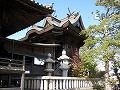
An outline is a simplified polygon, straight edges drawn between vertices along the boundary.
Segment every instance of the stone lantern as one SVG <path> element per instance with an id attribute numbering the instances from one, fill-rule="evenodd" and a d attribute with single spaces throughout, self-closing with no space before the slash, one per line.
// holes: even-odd
<path id="1" fill-rule="evenodd" d="M 51 54 L 49 52 L 48 57 L 45 62 L 46 64 L 46 69 L 45 70 L 48 74 L 46 75 L 51 76 L 53 71 L 55 70 L 53 69 L 52 68 L 52 64 L 56 62 L 52 59 L 51 58 Z"/>
<path id="2" fill-rule="evenodd" d="M 62 56 L 61 56 L 57 59 L 60 60 L 60 67 L 59 67 L 62 71 L 62 75 L 63 77 L 67 77 L 68 75 L 68 71 L 70 67 L 69 63 L 69 59 L 70 60 L 72 59 L 66 55 L 66 51 L 64 49 L 62 52 Z"/>

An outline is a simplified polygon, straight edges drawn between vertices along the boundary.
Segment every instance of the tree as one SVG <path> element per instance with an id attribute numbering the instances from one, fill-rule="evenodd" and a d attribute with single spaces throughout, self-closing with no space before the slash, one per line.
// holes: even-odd
<path id="1" fill-rule="evenodd" d="M 73 56 L 72 57 L 73 62 L 71 66 L 70 72 L 71 76 L 78 77 L 86 77 L 87 75 L 87 73 L 84 66 L 83 61 L 82 63 L 79 57 L 79 51 L 76 49 Z"/>
<path id="2" fill-rule="evenodd" d="M 115 56 L 116 54 L 120 54 L 120 1 L 118 0 L 97 0 L 96 3 L 96 5 L 104 6 L 106 8 L 106 12 L 105 13 L 101 13 L 97 10 L 91 14 L 93 14 L 98 18 L 94 18 L 100 21 L 101 22 L 97 25 L 90 25 L 87 30 L 83 30 L 80 34 L 82 34 L 86 35 L 87 39 L 84 41 L 85 43 L 81 49 L 81 60 L 84 61 L 86 66 L 89 64 L 90 65 L 96 66 L 96 63 L 101 60 L 105 62 L 105 68 L 106 82 L 108 82 L 108 74 L 109 68 L 108 70 L 109 65 L 108 62 L 111 61 L 115 62 Z M 91 68 L 88 67 L 89 71 Z"/>

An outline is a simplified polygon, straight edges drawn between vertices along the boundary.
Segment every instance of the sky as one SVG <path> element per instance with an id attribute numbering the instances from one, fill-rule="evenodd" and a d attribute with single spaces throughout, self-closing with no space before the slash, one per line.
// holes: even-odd
<path id="1" fill-rule="evenodd" d="M 96 20 L 94 20 L 94 15 L 92 14 L 91 13 L 97 10 L 101 10 L 99 11 L 104 12 L 105 10 L 104 8 L 99 6 L 95 6 L 95 4 L 96 0 L 35 0 L 35 1 L 40 3 L 41 4 L 49 4 L 54 3 L 53 8 L 56 12 L 55 11 L 55 15 L 57 15 L 57 19 L 62 19 L 66 17 L 67 17 L 67 13 L 69 13 L 68 8 L 69 7 L 71 13 L 73 12 L 77 13 L 75 12 L 79 12 L 80 16 L 81 15 L 83 23 L 86 29 L 87 28 L 88 28 L 89 25 L 97 24 L 100 23 Z M 21 31 L 7 37 L 7 38 L 12 39 L 18 40 L 19 39 L 25 36 L 26 32 L 31 29 L 29 28 L 25 28 L 27 29 L 21 30 Z M 38 22 L 40 23 L 36 23 L 36 25 L 42 26 L 43 21 Z"/>

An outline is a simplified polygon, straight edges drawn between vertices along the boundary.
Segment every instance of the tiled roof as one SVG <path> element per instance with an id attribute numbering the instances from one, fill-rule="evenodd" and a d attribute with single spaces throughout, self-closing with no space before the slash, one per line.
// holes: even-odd
<path id="1" fill-rule="evenodd" d="M 19 40 L 23 41 L 28 39 L 30 37 L 28 36 L 34 33 L 35 35 L 35 33 L 40 35 L 41 34 L 51 31 L 55 33 L 58 32 L 56 33 L 61 32 L 63 32 L 64 28 L 70 27 L 72 31 L 76 33 L 77 35 L 81 32 L 80 31 L 85 29 L 83 24 L 81 16 L 77 13 L 75 14 L 73 14 L 68 17 L 67 17 L 63 19 L 59 20 L 54 17 L 50 16 L 45 18 L 45 19 L 44 23 L 42 27 L 34 25 L 32 27 L 26 34 L 26 36 Z"/>
<path id="2" fill-rule="evenodd" d="M 6 37 L 21 30 L 26 28 L 40 21 L 49 15 L 55 10 L 52 9 L 52 5 L 54 4 L 46 5 L 44 5 L 34 1 L 28 0 L 0 0 L 0 19 L 1 17 L 0 22 L 0 36 Z"/>

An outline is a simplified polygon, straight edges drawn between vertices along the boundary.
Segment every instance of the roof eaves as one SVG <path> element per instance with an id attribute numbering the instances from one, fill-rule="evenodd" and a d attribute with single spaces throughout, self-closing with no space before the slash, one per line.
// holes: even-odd
<path id="1" fill-rule="evenodd" d="M 18 40 L 23 41 L 24 41 L 28 39 L 30 34 L 34 33 L 41 34 L 46 32 L 54 28 L 54 26 L 52 25 L 46 28 L 42 28 L 44 29 L 39 31 L 36 29 L 32 29 L 27 32 L 25 36 L 26 37 L 24 37 Z"/>
<path id="2" fill-rule="evenodd" d="M 84 24 L 83 23 L 81 15 L 79 18 L 80 25 L 82 30 L 85 30 Z"/>
<path id="3" fill-rule="evenodd" d="M 77 28 L 73 26 L 75 25 L 71 24 L 71 22 L 69 20 L 65 23 L 64 23 L 62 27 L 64 28 L 69 27 L 73 30 L 78 34 L 80 33 L 80 30 Z"/>

